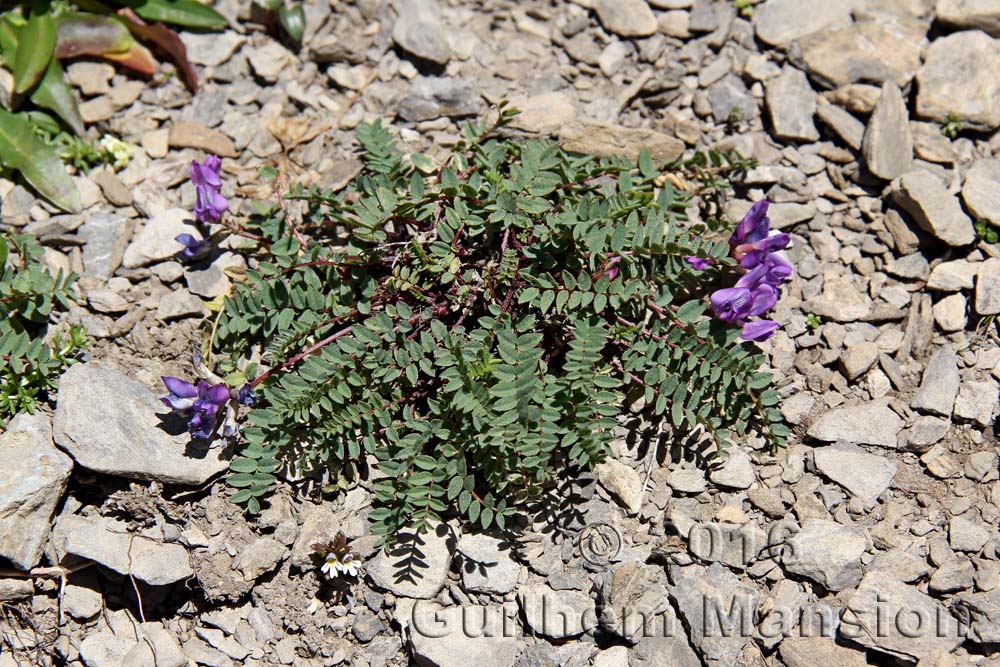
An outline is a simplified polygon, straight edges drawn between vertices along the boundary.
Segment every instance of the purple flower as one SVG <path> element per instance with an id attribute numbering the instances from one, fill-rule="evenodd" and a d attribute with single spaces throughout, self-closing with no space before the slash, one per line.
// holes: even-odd
<path id="1" fill-rule="evenodd" d="M 770 234 L 770 219 L 766 215 L 769 204 L 768 200 L 761 200 L 754 204 L 738 225 L 729 242 L 731 249 L 731 256 L 739 262 L 744 269 L 753 269 L 759 265 L 773 252 L 785 248 L 789 242 L 789 236 L 784 233 Z"/>
<path id="2" fill-rule="evenodd" d="M 607 267 L 606 274 L 610 281 L 614 281 L 619 272 L 619 264 L 622 258 L 618 255 L 614 255 L 609 258 L 605 265 Z"/>
<path id="3" fill-rule="evenodd" d="M 779 255 L 772 253 L 767 256 L 758 268 L 762 267 L 764 271 L 764 276 L 763 280 L 774 287 L 778 287 L 780 283 L 789 278 L 793 271 L 791 264 Z"/>
<path id="4" fill-rule="evenodd" d="M 684 260 L 696 270 L 701 271 L 706 269 L 712 266 L 712 260 L 695 256 L 685 256 Z"/>
<path id="5" fill-rule="evenodd" d="M 190 165 L 190 178 L 196 189 L 197 199 L 195 209 L 195 215 L 201 223 L 218 222 L 228 207 L 228 202 L 220 193 L 222 184 L 220 175 L 221 167 L 221 159 L 213 155 L 208 155 L 202 163 L 193 160 Z"/>
<path id="6" fill-rule="evenodd" d="M 164 404 L 175 410 L 189 412 L 188 430 L 195 438 L 210 439 L 215 429 L 219 410 L 230 400 L 230 389 L 224 384 L 211 385 L 202 379 L 195 385 L 174 377 L 161 377 L 170 394 L 160 399 Z"/>
<path id="7" fill-rule="evenodd" d="M 780 326 L 778 323 L 770 320 L 758 320 L 744 324 L 740 338 L 749 341 L 762 341 L 771 337 Z"/>
<path id="8" fill-rule="evenodd" d="M 211 246 L 210 242 L 206 240 L 200 240 L 190 234 L 185 233 L 177 236 L 174 240 L 186 247 L 180 253 L 185 259 L 192 260 L 198 259 L 207 254 Z"/>
<path id="9" fill-rule="evenodd" d="M 249 384 L 244 384 L 239 391 L 236 398 L 237 402 L 248 407 L 252 407 L 256 405 L 257 401 L 257 397 L 253 391 L 253 387 Z"/>
<path id="10" fill-rule="evenodd" d="M 741 324 L 747 319 L 767 312 L 776 305 L 778 293 L 775 288 L 766 284 L 760 284 L 751 289 L 741 286 L 717 290 L 709 297 L 714 312 L 719 319 L 734 324 Z"/>

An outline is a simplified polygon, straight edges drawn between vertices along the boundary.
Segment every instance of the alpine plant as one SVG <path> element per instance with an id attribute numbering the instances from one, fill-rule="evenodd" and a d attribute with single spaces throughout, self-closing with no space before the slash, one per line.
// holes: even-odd
<path id="1" fill-rule="evenodd" d="M 549 140 L 523 142 L 497 137 L 516 112 L 502 104 L 491 119 L 466 126 L 463 140 L 439 159 L 402 153 L 381 123 L 362 125 L 357 133 L 365 169 L 341 191 L 298 187 L 269 209 L 234 228 L 259 243 L 245 280 L 236 281 L 209 333 L 216 374 L 246 373 L 257 402 L 240 434 L 229 483 L 250 511 L 258 511 L 279 474 L 313 477 L 328 491 L 345 488 L 361 477 L 375 481 L 377 507 L 370 513 L 374 531 L 390 541 L 399 529 L 457 515 L 483 527 L 507 527 L 513 514 L 570 472 L 601 462 L 629 412 L 640 437 L 683 443 L 700 451 L 723 453 L 732 441 L 756 432 L 778 447 L 788 435 L 756 341 L 771 335 L 777 324 L 759 318 L 772 308 L 791 267 L 776 252 L 788 243 L 787 235 L 770 235 L 765 202 L 758 203 L 730 236 L 718 223 L 692 223 L 685 217 L 690 195 L 671 184 L 698 181 L 707 159 L 661 165 L 644 152 L 634 161 L 571 155 Z M 172 404 L 188 413 L 193 434 L 200 437 L 218 427 L 218 414 L 240 391 L 168 382 Z M 199 190 L 199 217 L 222 216 L 218 182 L 208 164 L 192 176 Z M 712 154 L 714 190 L 735 161 Z M 339 557 L 326 563 L 328 576 L 352 566 Z"/>

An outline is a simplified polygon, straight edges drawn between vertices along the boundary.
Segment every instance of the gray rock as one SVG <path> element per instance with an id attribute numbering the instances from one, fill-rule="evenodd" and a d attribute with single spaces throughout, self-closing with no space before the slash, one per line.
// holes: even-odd
<path id="1" fill-rule="evenodd" d="M 725 123 L 733 118 L 744 121 L 756 118 L 759 114 L 756 100 L 749 92 L 742 79 L 732 74 L 727 74 L 726 76 L 714 83 L 708 88 L 707 92 L 713 118 L 718 123 Z"/>
<path id="2" fill-rule="evenodd" d="M 664 632 L 654 632 L 647 636 L 641 638 L 636 646 L 629 651 L 629 667 L 701 667 L 702 663 L 689 643 L 684 630 L 672 609 L 668 609 L 664 615 L 669 617 L 669 623 L 668 630 Z"/>
<path id="3" fill-rule="evenodd" d="M 951 246 L 960 246 L 972 243 L 976 237 L 972 221 L 962 209 L 957 197 L 949 193 L 939 179 L 924 170 L 913 170 L 896 179 L 892 185 L 892 197 L 896 203 L 910 214 L 920 227 Z"/>
<path id="4" fill-rule="evenodd" d="M 641 128 L 627 128 L 606 123 L 596 123 L 575 121 L 562 127 L 559 131 L 559 142 L 564 149 L 570 152 L 594 155 L 600 157 L 612 157 L 623 156 L 630 160 L 634 161 L 642 150 L 646 149 L 654 160 L 670 162 L 677 159 L 684 151 L 684 144 L 681 140 L 663 133 Z"/>
<path id="5" fill-rule="evenodd" d="M 632 514 L 637 514 L 641 511 L 643 491 L 643 481 L 638 473 L 633 468 L 609 457 L 607 460 L 595 467 L 594 471 L 601 485 L 606 489 Z"/>
<path id="6" fill-rule="evenodd" d="M 984 547 L 991 537 L 991 531 L 978 518 L 974 512 L 973 512 L 951 518 L 949 525 L 949 542 L 952 548 L 958 551 L 977 553 Z"/>
<path id="7" fill-rule="evenodd" d="M 823 102 L 818 105 L 816 115 L 839 136 L 848 147 L 856 151 L 861 149 L 865 130 L 865 125 L 849 112 L 838 106 Z"/>
<path id="8" fill-rule="evenodd" d="M 689 631 L 690 642 L 701 656 L 705 667 L 734 667 L 752 635 L 754 618 L 759 602 L 759 595 L 755 589 L 743 584 L 739 579 L 719 563 L 714 563 L 707 568 L 692 566 L 682 569 L 669 592 L 679 614 Z"/>
<path id="9" fill-rule="evenodd" d="M 744 570 L 756 559 L 768 541 L 768 536 L 753 523 L 738 524 L 728 523 L 709 522 L 695 524 L 687 533 L 689 553 L 705 563 L 719 562 L 733 569 Z"/>
<path id="10" fill-rule="evenodd" d="M 956 292 L 966 289 L 972 289 L 974 285 L 974 280 L 981 265 L 961 259 L 937 264 L 932 270 L 927 284 L 927 288 L 947 292 Z"/>
<path id="11" fill-rule="evenodd" d="M 887 273 L 895 276 L 912 280 L 927 280 L 929 273 L 929 264 L 922 254 L 915 253 L 890 260 L 886 265 L 885 269 Z"/>
<path id="12" fill-rule="evenodd" d="M 363 643 L 368 643 L 378 635 L 385 630 L 385 626 L 378 617 L 367 609 L 361 609 L 356 613 L 352 627 L 352 633 L 357 640 Z"/>
<path id="13" fill-rule="evenodd" d="M 111 366 L 91 362 L 70 367 L 60 379 L 58 399 L 53 422 L 53 433 L 56 444 L 72 456 L 78 464 L 101 473 L 168 483 L 199 485 L 228 468 L 228 462 L 220 459 L 222 448 L 192 441 L 186 432 L 183 418 L 173 413 L 147 388 Z"/>
<path id="14" fill-rule="evenodd" d="M 1000 6 L 993 0 L 937 0 L 936 9 L 937 20 L 946 25 L 962 29 L 976 29 L 984 31 L 996 37 L 1000 37 Z"/>
<path id="15" fill-rule="evenodd" d="M 988 426 L 991 422 L 998 403 L 998 389 L 996 384 L 990 380 L 984 381 L 966 381 L 961 384 L 954 406 L 954 416 L 958 419 L 975 422 L 984 427 Z"/>
<path id="16" fill-rule="evenodd" d="M 463 586 L 471 592 L 488 593 L 503 595 L 514 590 L 522 567 L 511 558 L 513 546 L 508 542 L 486 535 L 463 535 L 458 544 L 458 551 L 462 556 L 460 568 Z"/>
<path id="17" fill-rule="evenodd" d="M 909 171 L 913 158 L 913 141 L 908 122 L 908 111 L 900 89 L 894 82 L 885 82 L 882 87 L 880 96 L 866 129 L 863 141 L 863 153 L 866 165 L 871 173 L 884 180 L 892 180 Z"/>
<path id="18" fill-rule="evenodd" d="M 287 73 L 294 58 L 288 50 L 278 42 L 273 40 L 268 40 L 250 49 L 247 54 L 247 60 L 254 73 L 266 82 L 274 84 L 283 74 Z"/>
<path id="19" fill-rule="evenodd" d="M 627 38 L 652 36 L 657 30 L 657 19 L 645 0 L 594 0 L 594 10 L 605 29 L 610 32 Z"/>
<path id="20" fill-rule="evenodd" d="M 930 570 L 926 558 L 918 556 L 902 550 L 898 549 L 876 555 L 868 567 L 868 571 L 880 571 L 904 583 L 911 583 L 922 579 L 928 575 Z"/>
<path id="21" fill-rule="evenodd" d="M 519 604 L 528 627 L 536 633 L 557 640 L 579 636 L 595 627 L 597 619 L 593 601 L 590 596 L 577 591 L 567 590 L 555 590 L 543 583 L 519 588 L 517 595 Z"/>
<path id="22" fill-rule="evenodd" d="M 126 311 L 130 308 L 130 304 L 128 300 L 120 294 L 110 289 L 98 289 L 88 293 L 87 298 L 89 304 L 93 310 L 103 313 L 121 313 Z"/>
<path id="23" fill-rule="evenodd" d="M 268 537 L 263 537 L 257 539 L 243 550 L 234 561 L 233 568 L 239 570 L 246 580 L 254 580 L 269 572 L 273 571 L 288 553 L 285 547 L 275 539 Z"/>
<path id="24" fill-rule="evenodd" d="M 928 590 L 934 595 L 943 595 L 955 593 L 971 589 L 974 585 L 975 569 L 971 561 L 964 557 L 955 557 L 943 563 L 932 575 L 928 583 Z"/>
<path id="25" fill-rule="evenodd" d="M 458 667 L 462 665 L 475 665 L 479 667 L 513 667 L 519 652 L 519 642 L 515 632 L 517 625 L 515 608 L 509 603 L 503 606 L 486 606 L 468 605 L 443 608 L 434 603 L 418 603 L 413 610 L 408 636 L 416 663 L 428 667 Z"/>
<path id="26" fill-rule="evenodd" d="M 688 468 L 680 468 L 671 472 L 667 478 L 667 484 L 674 490 L 682 493 L 695 494 L 700 493 L 707 488 L 707 483 L 705 477 L 705 473 L 702 469 Z"/>
<path id="27" fill-rule="evenodd" d="M 980 451 L 969 454 L 966 460 L 964 470 L 965 476 L 974 481 L 984 481 L 997 467 L 997 454 L 991 451 Z"/>
<path id="28" fill-rule="evenodd" d="M 103 597 L 99 591 L 97 579 L 92 573 L 82 573 L 75 576 L 66 584 L 62 602 L 63 610 L 75 619 L 86 621 L 95 617 L 103 608 L 104 604 Z"/>
<path id="29" fill-rule="evenodd" d="M 800 532 L 788 539 L 782 553 L 782 564 L 787 571 L 811 579 L 830 591 L 839 591 L 856 586 L 863 576 L 861 559 L 866 547 L 866 539 L 863 531 L 855 527 L 842 525 L 826 519 L 810 519 L 805 522 Z"/>
<path id="30" fill-rule="evenodd" d="M 817 296 L 807 301 L 807 310 L 820 316 L 838 322 L 852 322 L 866 317 L 871 313 L 873 305 L 871 300 L 864 290 L 860 290 L 853 284 L 851 276 L 831 271 L 824 274 L 822 292 Z"/>
<path id="31" fill-rule="evenodd" d="M 989 592 L 972 594 L 959 596 L 955 601 L 956 608 L 968 615 L 969 623 L 967 636 L 973 642 L 980 644 L 990 644 L 995 645 L 1000 642 L 1000 587 Z"/>
<path id="32" fill-rule="evenodd" d="M 127 246 L 134 230 L 134 221 L 116 214 L 94 213 L 87 218 L 78 234 L 85 242 L 82 253 L 85 274 L 104 280 L 109 279 L 121 264 Z"/>
<path id="33" fill-rule="evenodd" d="M 909 662 L 921 660 L 950 652 L 962 642 L 956 620 L 945 607 L 938 604 L 930 597 L 882 572 L 868 572 L 848 601 L 837 632 L 841 637 L 877 651 L 895 656 Z M 905 618 L 914 624 L 903 625 L 893 622 L 880 622 L 880 619 Z M 922 632 L 913 631 L 918 618 L 921 622 Z"/>
<path id="34" fill-rule="evenodd" d="M 526 131 L 545 135 L 556 134 L 562 126 L 573 121 L 577 114 L 577 109 L 570 95 L 561 91 L 544 93 L 528 97 L 514 98 L 513 103 L 521 112 L 518 116 L 514 117 L 512 126 Z"/>
<path id="35" fill-rule="evenodd" d="M 1000 94 L 1000 79 L 994 75 L 1000 68 L 1000 42 L 981 31 L 967 31 L 951 34 L 934 40 L 927 49 L 923 66 L 917 71 L 917 84 L 916 112 L 919 116 L 941 122 L 946 122 L 950 114 L 954 114 L 964 127 L 989 131 L 1000 126 L 1000 105 L 995 104 Z"/>
<path id="36" fill-rule="evenodd" d="M 816 95 L 809 84 L 805 74 L 799 70 L 791 67 L 785 67 L 780 75 L 769 80 L 766 84 L 766 102 L 775 135 L 779 138 L 807 142 L 815 141 L 820 137 L 812 119 L 816 110 Z"/>
<path id="37" fill-rule="evenodd" d="M 689 28 L 692 33 L 707 33 L 716 31 L 719 27 L 719 18 L 715 11 L 716 5 L 708 0 L 699 0 L 694 5 L 690 12 L 689 23 Z"/>
<path id="38" fill-rule="evenodd" d="M 398 15 L 392 31 L 392 37 L 395 43 L 404 50 L 422 59 L 441 65 L 447 64 L 451 57 L 447 36 L 448 32 L 443 22 L 438 4 L 433 0 L 397 0 L 395 3 Z"/>
<path id="39" fill-rule="evenodd" d="M 778 651 L 784 664 L 788 667 L 816 667 L 820 665 L 827 667 L 863 667 L 867 664 L 864 652 L 851 649 L 837 644 L 833 638 L 801 636 L 794 634 L 782 640 Z"/>
<path id="40" fill-rule="evenodd" d="M 405 120 L 412 122 L 435 119 L 443 116 L 450 117 L 462 117 L 479 114 L 483 106 L 474 81 L 470 79 L 447 77 L 421 77 L 416 79 L 399 106 L 399 116 Z"/>
<path id="41" fill-rule="evenodd" d="M 639 642 L 643 636 L 648 636 L 662 627 L 668 629 L 676 625 L 677 621 L 669 602 L 666 578 L 661 568 L 632 560 L 614 564 L 607 573 L 599 589 L 601 604 L 601 628 L 633 643 Z"/>
<path id="42" fill-rule="evenodd" d="M 756 480 L 754 465 L 748 453 L 743 448 L 734 448 L 727 453 L 721 466 L 710 471 L 709 478 L 713 483 L 729 488 L 742 489 L 748 489 Z"/>
<path id="43" fill-rule="evenodd" d="M 862 404 L 835 408 L 822 414 L 808 429 L 808 436 L 826 442 L 843 441 L 850 444 L 865 444 L 891 448 L 897 448 L 897 435 L 904 425 L 902 419 L 888 407 L 887 402 L 881 400 Z"/>
<path id="44" fill-rule="evenodd" d="M 188 31 L 178 33 L 186 48 L 188 57 L 192 63 L 208 67 L 218 67 L 226 62 L 239 50 L 246 40 L 243 36 L 231 31 L 201 34 Z"/>
<path id="45" fill-rule="evenodd" d="M 1000 160 L 981 158 L 974 163 L 965 176 L 965 180 L 962 190 L 962 199 L 967 209 L 975 219 L 984 219 L 1000 227 Z"/>
<path id="46" fill-rule="evenodd" d="M 864 341 L 848 347 L 842 352 L 840 359 L 840 368 L 848 380 L 855 380 L 868 371 L 876 362 L 880 352 L 876 343 Z"/>
<path id="47" fill-rule="evenodd" d="M 0 602 L 8 602 L 20 600 L 33 596 L 35 592 L 33 581 L 29 578 L 0 578 Z"/>
<path id="48" fill-rule="evenodd" d="M 892 26 L 873 21 L 866 21 L 853 24 L 840 29 L 821 33 L 803 43 L 803 60 L 813 79 L 833 88 L 859 82 L 877 82 L 892 81 L 902 88 L 910 81 L 920 65 L 921 43 L 922 38 Z"/>
<path id="49" fill-rule="evenodd" d="M 897 470 L 897 463 L 884 457 L 868 453 L 857 445 L 836 444 L 831 446 L 818 448 L 814 451 L 814 461 L 817 469 L 822 475 L 843 487 L 853 496 L 857 498 L 867 507 L 872 506 L 889 487 Z"/>
<path id="50" fill-rule="evenodd" d="M 209 311 L 201 299 L 195 296 L 185 289 L 177 289 L 166 294 L 159 302 L 156 313 L 156 318 L 164 322 L 171 321 L 188 317 L 204 317 L 208 315 Z"/>
<path id="51" fill-rule="evenodd" d="M 245 267 L 245 261 L 242 256 L 231 252 L 224 252 L 218 257 L 214 259 L 209 266 L 201 268 L 189 268 L 185 270 L 184 275 L 190 292 L 208 299 L 212 299 L 228 292 L 232 283 L 226 272 L 227 269 Z"/>
<path id="52" fill-rule="evenodd" d="M 1000 313 L 1000 258 L 991 257 L 978 265 L 978 271 L 976 276 L 975 305 L 976 312 L 982 315 L 991 315 Z"/>
<path id="53" fill-rule="evenodd" d="M 820 0 L 768 0 L 756 7 L 753 16 L 757 36 L 761 41 L 772 46 L 784 47 L 801 38 L 823 31 L 829 31 L 848 26 L 852 23 L 851 14 L 853 2 L 846 0 L 839 2 L 824 2 Z"/>
<path id="54" fill-rule="evenodd" d="M 950 418 L 960 384 L 957 355 L 950 349 L 942 349 L 935 354 L 928 363 L 923 375 L 920 387 L 911 401 L 911 408 Z"/>
<path id="55" fill-rule="evenodd" d="M 88 667 L 119 667 L 124 664 L 125 656 L 138 644 L 134 637 L 116 637 L 113 633 L 105 631 L 91 633 L 80 642 L 79 650 L 83 663 Z"/>
<path id="56" fill-rule="evenodd" d="M 932 310 L 935 321 L 940 329 L 944 332 L 948 333 L 963 330 L 967 323 L 966 313 L 967 303 L 966 298 L 961 294 L 952 294 L 935 304 Z"/>
<path id="57" fill-rule="evenodd" d="M 937 478 L 944 479 L 956 477 L 962 475 L 962 467 L 959 461 L 953 456 L 949 452 L 947 448 L 944 444 L 937 444 L 922 454 L 920 458 L 921 462 L 926 466 L 929 473 Z"/>
<path id="58" fill-rule="evenodd" d="M 172 208 L 156 215 L 148 221 L 125 250 L 122 263 L 125 268 L 136 268 L 171 258 L 185 247 L 174 239 L 181 234 L 190 234 L 200 240 L 202 235 L 191 222 L 192 216 L 188 211 L 178 208 Z"/>
<path id="59" fill-rule="evenodd" d="M 429 599 L 435 596 L 445 584 L 456 547 L 456 540 L 450 527 L 445 524 L 435 524 L 422 533 L 409 529 L 400 531 L 393 546 L 387 552 L 383 549 L 367 564 L 366 571 L 371 580 L 380 588 L 402 596 L 421 599 Z"/>
<path id="60" fill-rule="evenodd" d="M 186 550 L 178 544 L 161 542 L 139 535 L 129 534 L 127 525 L 123 522 L 103 517 L 90 518 L 76 515 L 67 515 L 59 518 L 53 531 L 52 542 L 60 561 L 69 555 L 92 560 L 123 575 L 131 575 L 141 581 L 151 585 L 167 585 L 194 576 Z"/>
<path id="61" fill-rule="evenodd" d="M 34 415 L 20 414 L 10 421 L 5 432 L 0 437 L 0 488 L 0 555 L 22 570 L 29 570 L 37 565 L 41 558 L 50 528 L 50 519 L 66 487 L 72 468 L 72 460 L 53 445 L 51 420 L 40 412 Z"/>

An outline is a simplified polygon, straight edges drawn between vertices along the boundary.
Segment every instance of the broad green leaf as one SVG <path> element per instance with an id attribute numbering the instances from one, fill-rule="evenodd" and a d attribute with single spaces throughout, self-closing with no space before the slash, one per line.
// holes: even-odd
<path id="1" fill-rule="evenodd" d="M 56 150 L 43 143 L 33 132 L 30 125 L 23 117 L 0 109 L 0 161 L 5 167 L 20 171 L 26 181 L 30 184 L 42 195 L 58 207 L 68 212 L 77 213 L 82 209 L 81 199 L 76 186 L 67 174 Z"/>
<path id="2" fill-rule="evenodd" d="M 225 28 L 228 24 L 224 17 L 211 7 L 196 0 L 119 0 L 118 4 L 125 5 L 132 8 L 138 16 L 147 21 L 160 22 L 191 28 L 214 30 Z"/>
<path id="3" fill-rule="evenodd" d="M 44 76 L 38 85 L 32 92 L 30 98 L 37 106 L 51 110 L 55 113 L 78 135 L 82 135 L 85 130 L 83 120 L 69 84 L 65 81 L 63 69 L 57 60 L 53 57 L 50 61 Z"/>
<path id="4" fill-rule="evenodd" d="M 37 85 L 44 75 L 53 56 L 56 42 L 56 27 L 49 10 L 48 3 L 35 1 L 32 6 L 27 22 L 18 34 L 18 46 L 12 71 L 15 83 L 15 93 L 24 94 Z"/>
<path id="5" fill-rule="evenodd" d="M 291 39 L 297 44 L 301 44 L 305 28 L 305 16 L 303 6 L 299 1 L 288 5 L 282 5 L 278 11 L 278 17 L 282 27 Z"/>

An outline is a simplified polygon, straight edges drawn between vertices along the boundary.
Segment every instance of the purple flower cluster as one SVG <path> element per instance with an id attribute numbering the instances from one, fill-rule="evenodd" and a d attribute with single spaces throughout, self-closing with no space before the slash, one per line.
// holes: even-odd
<path id="1" fill-rule="evenodd" d="M 216 429 L 221 409 L 234 399 L 241 404 L 251 406 L 256 403 L 256 397 L 251 386 L 247 384 L 234 393 L 225 383 L 211 384 L 201 379 L 195 385 L 175 377 L 165 376 L 161 378 L 169 393 L 160 399 L 165 405 L 188 416 L 188 429 L 193 437 L 206 440 L 211 438 Z"/>
<path id="2" fill-rule="evenodd" d="M 788 235 L 783 233 L 770 234 L 770 220 L 767 216 L 768 202 L 762 199 L 753 206 L 737 227 L 730 240 L 731 256 L 738 261 L 744 273 L 733 287 L 716 290 L 710 297 L 712 308 L 718 318 L 729 323 L 742 326 L 741 339 L 746 340 L 760 341 L 771 337 L 780 326 L 775 322 L 767 319 L 748 321 L 767 313 L 777 302 L 779 285 L 792 275 L 792 266 L 776 252 L 786 247 L 790 241 Z"/>
<path id="3" fill-rule="evenodd" d="M 189 168 L 190 178 L 196 189 L 195 217 L 201 225 L 218 222 L 228 207 L 228 202 L 221 194 L 221 159 L 213 155 L 208 155 L 202 163 L 191 161 Z M 186 260 L 198 260 L 209 252 L 211 245 L 208 240 L 201 240 L 190 234 L 181 234 L 174 239 L 185 247 L 180 253 Z"/>

